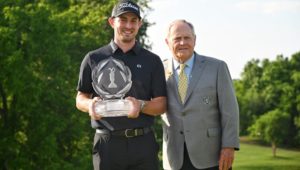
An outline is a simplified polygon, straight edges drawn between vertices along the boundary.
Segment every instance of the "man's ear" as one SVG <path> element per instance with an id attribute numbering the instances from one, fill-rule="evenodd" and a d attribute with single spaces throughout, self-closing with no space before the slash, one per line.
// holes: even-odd
<path id="1" fill-rule="evenodd" d="M 114 17 L 109 17 L 108 20 L 109 25 L 113 28 L 114 28 Z"/>
<path id="2" fill-rule="evenodd" d="M 167 37 L 166 39 L 165 37 L 165 42 L 168 46 L 169 44 Z"/>
<path id="3" fill-rule="evenodd" d="M 139 27 L 140 29 L 143 24 L 143 21 L 141 20 L 139 20 Z"/>

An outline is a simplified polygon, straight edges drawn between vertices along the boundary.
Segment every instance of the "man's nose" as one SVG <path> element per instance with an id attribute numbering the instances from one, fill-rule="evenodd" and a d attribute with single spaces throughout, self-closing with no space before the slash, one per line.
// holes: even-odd
<path id="1" fill-rule="evenodd" d="M 125 23 L 125 27 L 127 28 L 131 28 L 132 27 L 132 23 L 128 21 Z"/>
<path id="2" fill-rule="evenodd" d="M 180 42 L 180 46 L 181 45 L 185 44 L 185 39 L 183 38 L 181 38 L 179 44 Z"/>

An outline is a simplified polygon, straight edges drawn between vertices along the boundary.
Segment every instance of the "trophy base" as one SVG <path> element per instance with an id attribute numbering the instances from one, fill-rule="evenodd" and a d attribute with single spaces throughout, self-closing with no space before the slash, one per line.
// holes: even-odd
<path id="1" fill-rule="evenodd" d="M 95 103 L 95 110 L 96 114 L 98 114 L 102 117 L 114 117 L 127 116 L 129 112 L 131 107 L 131 103 L 129 100 L 119 99 L 115 99 L 113 100 L 106 100 L 100 101 Z"/>

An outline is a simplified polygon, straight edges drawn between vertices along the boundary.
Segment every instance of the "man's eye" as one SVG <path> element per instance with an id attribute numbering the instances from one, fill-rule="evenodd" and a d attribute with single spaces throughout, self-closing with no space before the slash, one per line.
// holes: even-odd
<path id="1" fill-rule="evenodd" d="M 180 41 L 182 39 L 180 38 L 175 38 L 174 41 Z"/>
<path id="2" fill-rule="evenodd" d="M 137 20 L 132 20 L 134 21 L 130 21 L 133 23 L 137 23 Z"/>

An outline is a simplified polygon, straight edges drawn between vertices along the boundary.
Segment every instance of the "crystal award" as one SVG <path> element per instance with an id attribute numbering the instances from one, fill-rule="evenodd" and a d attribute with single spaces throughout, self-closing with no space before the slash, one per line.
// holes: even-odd
<path id="1" fill-rule="evenodd" d="M 99 62 L 97 66 L 92 70 L 92 86 L 95 91 L 102 99 L 101 101 L 97 101 L 94 106 L 95 113 L 103 117 L 108 117 L 127 116 L 129 111 L 131 108 L 131 103 L 129 100 L 123 99 L 125 95 L 130 89 L 132 85 L 131 72 L 129 68 L 120 60 L 116 59 L 111 57 L 100 62 Z"/>

